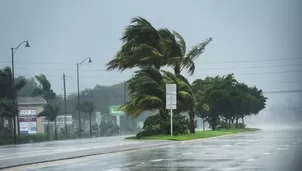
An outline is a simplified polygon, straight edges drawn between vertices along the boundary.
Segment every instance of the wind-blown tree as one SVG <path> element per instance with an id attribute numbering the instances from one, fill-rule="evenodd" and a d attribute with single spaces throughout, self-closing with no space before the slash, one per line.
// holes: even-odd
<path id="1" fill-rule="evenodd" d="M 184 69 L 188 69 L 188 71 L 191 75 L 195 72 L 195 67 L 194 60 L 203 53 L 206 46 L 212 40 L 211 38 L 195 46 L 190 50 L 186 54 L 186 43 L 181 35 L 175 31 L 171 32 L 167 29 L 157 29 L 152 26 L 152 24 L 145 19 L 141 17 L 137 17 L 132 19 L 131 23 L 125 30 L 122 38 L 123 44 L 121 48 L 114 59 L 110 61 L 107 65 L 107 70 L 117 69 L 121 71 L 132 68 L 137 67 L 144 69 L 145 68 L 153 68 L 159 71 L 162 66 L 169 66 L 173 68 L 175 73 L 178 78 L 185 78 L 179 74 Z M 195 102 L 190 103 L 192 108 L 188 111 L 190 118 L 192 127 L 190 129 L 192 133 L 195 132 L 193 128 L 193 124 L 194 120 L 195 112 L 194 108 Z M 192 98 L 194 102 L 195 100 L 194 93 L 191 93 Z M 187 89 L 191 89 L 190 84 L 186 84 L 188 85 Z M 187 92 L 190 94 L 190 91 Z"/>
<path id="2" fill-rule="evenodd" d="M 36 76 L 35 77 L 39 84 L 37 88 L 35 88 L 31 94 L 33 96 L 41 96 L 45 99 L 47 103 L 54 99 L 55 99 L 56 95 L 52 89 L 51 88 L 51 84 L 44 74 L 40 74 L 42 75 Z"/>
<path id="3" fill-rule="evenodd" d="M 135 72 L 134 76 L 125 83 L 128 85 L 129 94 L 131 100 L 121 106 L 121 110 L 131 116 L 136 117 L 140 115 L 145 111 L 153 111 L 158 110 L 159 115 L 162 120 L 167 120 L 169 116 L 169 113 L 166 109 L 166 92 L 165 88 L 166 84 L 172 83 L 177 85 L 177 96 L 178 102 L 177 102 L 180 107 L 176 112 L 185 112 L 191 110 L 190 106 L 195 104 L 195 98 L 191 92 L 190 88 L 187 84 L 187 80 L 180 76 L 175 75 L 167 71 L 159 72 L 157 69 L 150 68 L 146 69 L 143 69 Z"/>
<path id="4" fill-rule="evenodd" d="M 231 119 L 232 113 L 230 103 L 231 102 L 228 95 L 230 90 L 234 84 L 238 83 L 237 82 L 232 73 L 226 76 L 208 77 L 203 80 L 200 79 L 193 81 L 192 86 L 197 98 L 197 108 L 199 113 L 198 116 L 200 116 L 208 122 L 213 130 L 216 130 L 221 117 L 225 119 L 223 120 Z M 207 104 L 209 107 L 209 111 L 202 110 L 204 104 Z"/>
<path id="5" fill-rule="evenodd" d="M 0 101 L 1 101 L 0 105 L 1 117 L 5 118 L 9 120 L 9 128 L 12 128 L 12 124 L 13 125 L 13 129 L 15 134 L 17 130 L 17 126 L 15 121 L 14 123 L 14 118 L 19 115 L 18 114 L 18 108 L 14 107 L 14 104 L 13 97 L 16 97 L 17 92 L 21 89 L 26 85 L 26 83 L 25 79 L 21 78 L 17 80 L 15 80 L 14 84 L 14 88 L 15 92 L 12 91 L 12 72 L 10 68 L 6 67 L 2 70 L 0 70 L 0 86 L 1 84 L 0 91 Z"/>
<path id="6" fill-rule="evenodd" d="M 56 126 L 57 128 L 56 119 L 58 115 L 59 109 L 57 106 L 54 106 L 50 104 L 46 104 L 44 107 L 43 111 L 38 114 L 38 117 L 45 117 L 45 120 L 46 118 L 48 122 L 54 122 L 55 130 L 55 140 L 57 140 L 57 131 Z M 49 129 L 49 125 L 48 123 L 47 128 L 48 133 L 47 135 L 48 141 L 49 139 L 49 133 L 50 127 Z"/>
<path id="7" fill-rule="evenodd" d="M 90 133 L 90 137 L 92 137 L 92 124 L 91 122 L 92 118 L 92 114 L 95 109 L 95 106 L 93 102 L 89 100 L 85 101 L 83 101 L 80 105 L 80 110 L 85 113 L 88 113 L 89 115 L 89 123 Z"/>
<path id="8" fill-rule="evenodd" d="M 38 87 L 35 88 L 31 94 L 33 96 L 40 96 L 44 98 L 46 100 L 47 104 L 50 104 L 52 100 L 56 98 L 56 94 L 54 92 L 51 88 L 51 84 L 44 74 L 40 74 L 39 76 L 35 76 L 35 78 L 38 82 L 39 83 Z M 49 128 L 51 120 L 48 120 L 53 117 L 46 117 L 47 121 L 47 137 L 49 141 L 49 138 L 50 128 Z M 55 134 L 57 130 L 55 125 Z M 49 112 L 47 113 L 46 111 L 46 114 L 49 114 Z M 49 109 L 50 109 L 49 105 L 48 108 Z M 57 118 L 57 115 L 53 115 L 56 116 Z M 48 105 L 44 106 L 47 107 L 47 106 Z M 45 111 L 45 108 L 44 109 Z M 55 120 L 56 122 L 56 119 Z"/>
<path id="9" fill-rule="evenodd" d="M 250 99 L 249 110 L 250 111 L 249 114 L 253 114 L 256 115 L 262 110 L 266 107 L 267 96 L 266 98 L 263 94 L 263 91 L 255 86 L 253 87 L 249 87 L 249 94 L 251 95 Z M 242 118 L 242 122 L 244 123 L 244 115 Z"/>
<path id="10" fill-rule="evenodd" d="M 212 38 L 210 38 L 199 44 L 195 46 L 190 50 L 186 54 L 186 43 L 184 39 L 180 34 L 175 31 L 171 32 L 167 29 L 157 29 L 152 26 L 152 24 L 145 19 L 141 17 L 136 17 L 131 20 L 131 24 L 126 28 L 121 39 L 124 43 L 114 59 L 110 61 L 107 65 L 107 70 L 117 69 L 121 71 L 132 68 L 137 67 L 143 68 L 148 67 L 152 67 L 158 70 L 163 66 L 172 66 L 176 74 L 180 74 L 181 70 L 185 68 L 187 69 L 191 75 L 194 73 L 195 67 L 194 60 L 204 52 L 205 48 Z"/>

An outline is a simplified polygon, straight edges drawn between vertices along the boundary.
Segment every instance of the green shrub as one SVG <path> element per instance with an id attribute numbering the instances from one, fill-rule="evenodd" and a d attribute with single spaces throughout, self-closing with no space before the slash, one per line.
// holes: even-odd
<path id="1" fill-rule="evenodd" d="M 149 136 L 163 134 L 170 134 L 170 117 L 169 117 L 165 120 L 164 120 L 158 115 L 152 115 L 147 118 L 144 123 L 143 130 L 136 135 L 137 138 L 140 138 L 145 136 Z M 188 124 L 189 124 L 188 120 L 186 120 L 185 116 L 183 116 L 179 114 L 174 114 L 173 117 L 173 135 L 185 134 L 188 133 Z"/>
<path id="2" fill-rule="evenodd" d="M 27 143 L 42 142 L 47 141 L 47 136 L 43 134 L 21 134 L 17 137 L 19 137 L 19 141 L 17 142 L 24 144 L 22 143 Z"/>
<path id="3" fill-rule="evenodd" d="M 242 123 L 238 123 L 238 128 L 246 128 L 246 125 Z"/>
<path id="4" fill-rule="evenodd" d="M 0 127 L 0 145 L 9 144 L 13 143 L 13 132 L 12 130 L 7 128 L 8 127 Z"/>

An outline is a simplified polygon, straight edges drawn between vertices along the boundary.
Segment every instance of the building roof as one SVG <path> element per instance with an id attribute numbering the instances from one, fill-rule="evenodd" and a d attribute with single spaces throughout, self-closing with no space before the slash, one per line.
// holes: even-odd
<path id="1" fill-rule="evenodd" d="M 46 104 L 46 101 L 41 97 L 17 97 L 17 101 L 18 105 L 35 105 L 39 104 L 43 105 L 41 104 Z"/>

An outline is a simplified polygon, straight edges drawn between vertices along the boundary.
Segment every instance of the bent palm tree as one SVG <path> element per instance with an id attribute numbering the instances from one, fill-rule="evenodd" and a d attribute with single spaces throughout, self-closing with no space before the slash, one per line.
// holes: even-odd
<path id="1" fill-rule="evenodd" d="M 137 17 L 132 19 L 131 23 L 125 30 L 122 38 L 123 44 L 120 51 L 117 53 L 116 57 L 107 64 L 107 70 L 117 69 L 121 71 L 132 68 L 137 67 L 143 68 L 146 67 L 153 67 L 159 70 L 161 66 L 172 66 L 176 74 L 180 74 L 181 70 L 188 69 L 188 71 L 191 75 L 195 72 L 195 67 L 194 60 L 204 52 L 205 48 L 212 39 L 210 38 L 199 44 L 195 46 L 190 50 L 186 54 L 186 43 L 184 39 L 180 34 L 175 31 L 171 32 L 167 29 L 155 29 L 150 22 L 145 19 L 141 17 Z"/>
<path id="2" fill-rule="evenodd" d="M 121 110 L 131 116 L 136 117 L 145 111 L 152 111 L 157 110 L 162 119 L 167 119 L 169 115 L 166 109 L 166 84 L 177 84 L 177 90 L 178 108 L 177 112 L 186 112 L 191 111 L 191 115 L 193 114 L 191 110 L 195 107 L 195 98 L 190 86 L 185 78 L 180 75 L 175 75 L 167 71 L 162 71 L 162 73 L 158 70 L 151 68 L 141 70 L 136 71 L 134 77 L 133 77 L 125 83 L 128 84 L 129 93 L 131 100 L 125 104 L 121 106 Z"/>
<path id="3" fill-rule="evenodd" d="M 30 94 L 33 96 L 41 96 L 45 99 L 47 103 L 51 100 L 55 99 L 56 95 L 52 89 L 51 90 L 51 85 L 49 81 L 44 74 L 40 74 L 42 75 L 36 76 L 35 77 L 39 84 L 39 87 L 33 90 L 34 91 Z"/>
<path id="4" fill-rule="evenodd" d="M 172 43 L 162 38 L 156 29 L 152 25 L 152 24 L 145 19 L 141 17 L 136 17 L 131 20 L 131 24 L 126 28 L 121 39 L 123 43 L 121 50 L 117 53 L 116 57 L 107 64 L 107 70 L 111 70 L 116 69 L 122 71 L 126 69 L 137 67 L 143 68 L 148 67 L 153 67 L 159 70 L 165 57 L 169 52 L 171 44 Z"/>

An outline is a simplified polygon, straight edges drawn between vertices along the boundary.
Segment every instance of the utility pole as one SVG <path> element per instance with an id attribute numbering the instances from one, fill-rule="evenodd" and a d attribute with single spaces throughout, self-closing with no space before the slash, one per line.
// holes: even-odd
<path id="1" fill-rule="evenodd" d="M 65 139 L 67 139 L 67 124 L 66 121 L 67 123 L 66 119 L 67 111 L 67 106 L 66 91 L 66 80 L 65 73 L 63 73 L 63 79 L 64 93 L 64 116 L 65 130 Z"/>

